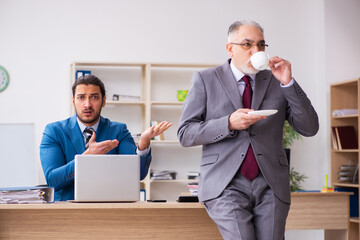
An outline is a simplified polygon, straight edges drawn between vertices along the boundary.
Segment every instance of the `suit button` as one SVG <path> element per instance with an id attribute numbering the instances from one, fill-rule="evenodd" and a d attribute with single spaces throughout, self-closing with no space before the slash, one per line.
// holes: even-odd
<path id="1" fill-rule="evenodd" d="M 245 153 L 241 153 L 240 155 L 241 157 L 245 157 Z"/>
<path id="2" fill-rule="evenodd" d="M 250 136 L 253 137 L 256 135 L 251 133 L 250 132 Z"/>

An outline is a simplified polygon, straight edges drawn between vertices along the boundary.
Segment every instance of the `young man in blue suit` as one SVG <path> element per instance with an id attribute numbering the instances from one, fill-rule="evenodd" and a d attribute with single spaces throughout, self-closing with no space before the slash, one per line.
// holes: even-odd
<path id="1" fill-rule="evenodd" d="M 138 154 L 140 157 L 140 175 L 142 180 L 147 175 L 149 166 L 151 161 L 150 140 L 168 129 L 172 124 L 167 122 L 163 122 L 156 126 L 153 126 L 145 130 L 141 135 L 138 146 L 136 146 L 130 133 L 124 123 L 113 122 L 101 116 L 101 109 L 105 106 L 106 100 L 106 94 L 104 85 L 100 79 L 93 75 L 86 75 L 76 80 L 72 88 L 72 100 L 76 115 L 64 120 L 49 124 L 45 128 L 40 148 L 40 157 L 45 177 L 48 185 L 55 188 L 55 201 L 74 200 L 74 158 L 76 154 Z"/>

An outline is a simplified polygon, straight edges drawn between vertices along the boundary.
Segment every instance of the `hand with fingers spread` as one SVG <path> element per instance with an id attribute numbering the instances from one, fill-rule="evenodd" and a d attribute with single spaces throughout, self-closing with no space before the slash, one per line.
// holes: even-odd
<path id="1" fill-rule="evenodd" d="M 88 149 L 82 154 L 105 154 L 112 150 L 114 148 L 118 146 L 119 142 L 117 139 L 112 140 L 108 140 L 100 142 L 95 142 L 96 134 L 94 131 L 89 141 L 89 145 Z"/>
<path id="2" fill-rule="evenodd" d="M 249 128 L 249 126 L 250 126 L 260 120 L 266 118 L 266 116 L 251 115 L 247 114 L 249 112 L 254 110 L 248 109 L 238 109 L 230 115 L 229 120 L 229 130 L 241 130 Z"/>
<path id="3" fill-rule="evenodd" d="M 169 123 L 165 121 L 164 121 L 159 124 L 146 129 L 141 135 L 138 146 L 139 150 L 144 150 L 150 146 L 150 140 L 156 136 L 160 135 L 162 133 L 172 126 L 172 123 Z"/>
<path id="4" fill-rule="evenodd" d="M 288 61 L 284 59 L 280 58 L 276 56 L 270 59 L 269 66 L 271 70 L 273 75 L 284 85 L 287 85 L 292 80 L 291 63 Z"/>

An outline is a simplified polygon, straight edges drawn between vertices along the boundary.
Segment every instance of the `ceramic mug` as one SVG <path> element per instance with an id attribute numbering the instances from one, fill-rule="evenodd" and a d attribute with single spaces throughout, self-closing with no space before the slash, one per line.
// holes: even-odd
<path id="1" fill-rule="evenodd" d="M 257 52 L 251 56 L 250 60 L 253 67 L 257 70 L 263 70 L 267 68 L 269 64 L 269 55 L 263 51 L 259 51 L 261 52 Z"/>

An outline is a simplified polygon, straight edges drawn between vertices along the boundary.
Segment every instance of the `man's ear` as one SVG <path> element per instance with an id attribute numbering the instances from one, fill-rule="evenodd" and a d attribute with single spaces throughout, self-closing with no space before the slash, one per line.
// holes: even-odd
<path id="1" fill-rule="evenodd" d="M 74 100 L 75 101 L 74 97 L 72 97 L 72 105 L 75 106 Z"/>
<path id="2" fill-rule="evenodd" d="M 102 107 L 104 107 L 106 104 L 106 96 L 104 96 L 103 99 Z"/>
<path id="3" fill-rule="evenodd" d="M 226 44 L 226 49 L 228 52 L 230 57 L 233 57 L 233 45 L 229 43 Z"/>

